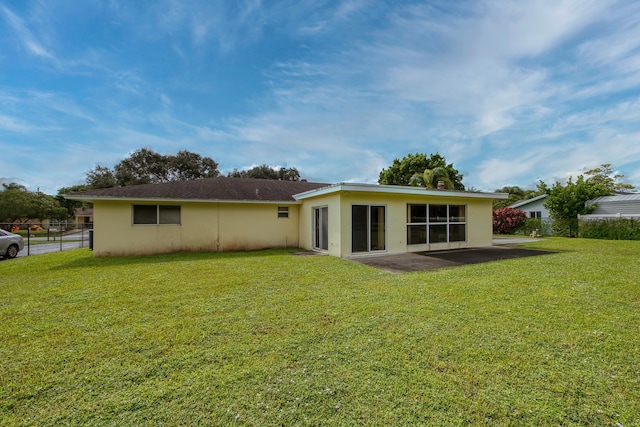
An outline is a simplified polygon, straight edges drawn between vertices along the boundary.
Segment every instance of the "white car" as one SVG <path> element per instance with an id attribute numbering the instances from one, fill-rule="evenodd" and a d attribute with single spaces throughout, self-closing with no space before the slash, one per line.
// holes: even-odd
<path id="1" fill-rule="evenodd" d="M 0 229 L 0 257 L 3 257 L 7 259 L 15 258 L 20 251 L 24 249 L 24 243 L 23 238 L 19 235 L 8 232 L 4 230 Z"/>

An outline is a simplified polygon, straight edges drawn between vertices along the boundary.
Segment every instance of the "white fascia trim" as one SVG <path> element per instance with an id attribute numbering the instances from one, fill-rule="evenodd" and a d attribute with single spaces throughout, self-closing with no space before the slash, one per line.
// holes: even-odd
<path id="1" fill-rule="evenodd" d="M 423 187 L 416 187 L 389 185 L 366 184 L 342 183 L 326 187 L 297 194 L 293 196 L 296 200 L 302 200 L 310 198 L 340 192 L 360 192 L 384 194 L 415 195 L 466 198 L 495 199 L 508 199 L 508 193 L 481 193 L 460 191 L 427 189 Z"/>
<path id="2" fill-rule="evenodd" d="M 509 205 L 513 208 L 517 208 L 535 202 L 539 200 L 547 197 L 547 194 L 543 194 L 533 198 L 519 201 L 511 205 Z M 508 193 L 503 193 L 506 194 Z"/>

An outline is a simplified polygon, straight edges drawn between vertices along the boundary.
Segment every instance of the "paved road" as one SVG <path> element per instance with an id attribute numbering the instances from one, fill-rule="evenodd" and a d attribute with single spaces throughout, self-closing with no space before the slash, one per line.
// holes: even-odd
<path id="1" fill-rule="evenodd" d="M 25 257 L 29 255 L 35 255 L 61 251 L 62 250 L 67 250 L 80 248 L 89 246 L 89 236 L 86 231 L 83 236 L 81 233 L 63 236 L 62 246 L 60 240 L 54 241 L 50 241 L 50 243 L 44 243 L 32 244 L 29 249 L 25 238 L 25 248 L 19 252 L 18 257 Z M 46 238 L 32 238 L 31 241 L 46 240 Z M 84 239 L 82 242 L 79 240 Z"/>

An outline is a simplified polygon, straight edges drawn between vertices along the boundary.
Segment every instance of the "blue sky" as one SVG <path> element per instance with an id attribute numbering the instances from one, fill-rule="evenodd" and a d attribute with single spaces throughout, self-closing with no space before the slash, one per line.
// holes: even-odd
<path id="1" fill-rule="evenodd" d="M 380 170 L 409 153 L 440 153 L 464 174 L 464 185 L 489 192 L 509 184 L 531 189 L 541 179 L 549 184 L 608 162 L 630 183 L 640 186 L 640 3 L 635 0 L 542 0 L 398 1 L 352 0 L 228 0 L 94 0 L 0 0 L 0 182 L 16 182 L 54 195 L 60 187 L 83 183 L 86 172 L 98 164 L 111 167 L 135 150 L 147 146 L 164 155 L 186 149 L 215 159 L 223 173 L 262 164 L 297 168 L 308 181 L 376 183 Z"/>

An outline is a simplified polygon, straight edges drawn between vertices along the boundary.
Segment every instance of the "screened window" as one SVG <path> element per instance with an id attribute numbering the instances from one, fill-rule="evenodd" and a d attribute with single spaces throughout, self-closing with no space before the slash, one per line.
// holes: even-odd
<path id="1" fill-rule="evenodd" d="M 423 204 L 407 204 L 407 243 L 408 245 L 456 242 L 461 242 L 466 241 L 466 205 L 447 205 L 435 204 L 431 205 Z"/>
<path id="2" fill-rule="evenodd" d="M 174 205 L 133 205 L 133 224 L 150 224 L 154 225 L 163 224 L 181 224 L 181 207 Z"/>
<path id="3" fill-rule="evenodd" d="M 157 205 L 133 205 L 133 224 L 157 224 Z"/>

